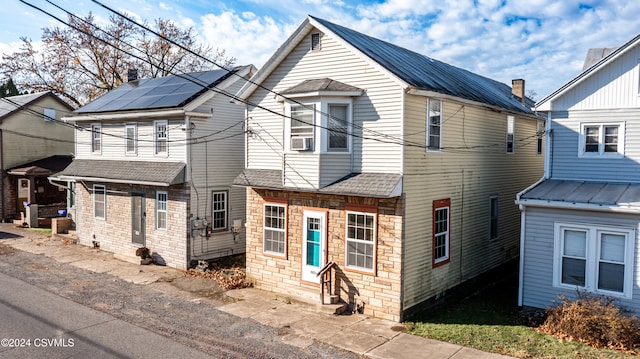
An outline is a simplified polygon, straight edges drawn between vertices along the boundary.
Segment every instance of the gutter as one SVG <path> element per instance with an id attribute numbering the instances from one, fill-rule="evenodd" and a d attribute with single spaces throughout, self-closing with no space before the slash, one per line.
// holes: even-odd
<path id="1" fill-rule="evenodd" d="M 627 206 L 623 207 L 619 205 L 613 205 L 593 204 L 544 200 L 530 200 L 517 198 L 516 203 L 520 206 L 530 206 L 563 209 L 579 210 L 616 213 L 640 214 L 640 207 L 634 206 Z"/>
<path id="2" fill-rule="evenodd" d="M 155 118 L 173 117 L 180 116 L 200 117 L 204 119 L 210 117 L 210 113 L 179 110 L 164 110 L 166 111 L 148 112 L 139 111 L 123 113 L 111 113 L 97 114 L 97 113 L 86 115 L 73 116 L 63 117 L 62 120 L 66 122 L 69 121 L 86 121 L 109 120 L 118 120 L 143 117 L 148 119 Z"/>
<path id="3" fill-rule="evenodd" d="M 54 180 L 67 181 L 79 181 L 100 182 L 107 183 L 130 184 L 145 185 L 152 186 L 167 187 L 171 186 L 171 183 L 160 182 L 142 181 L 131 180 L 123 179 L 114 179 L 94 177 L 70 176 L 61 176 L 52 179 Z"/>

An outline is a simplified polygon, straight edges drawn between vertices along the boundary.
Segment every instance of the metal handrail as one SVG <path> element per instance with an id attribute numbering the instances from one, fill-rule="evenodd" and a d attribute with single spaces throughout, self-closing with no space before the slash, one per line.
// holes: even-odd
<path id="1" fill-rule="evenodd" d="M 321 278 L 320 289 L 320 300 L 322 305 L 324 305 L 324 297 L 325 289 L 324 291 L 325 284 L 328 285 L 328 289 L 329 295 L 332 295 L 332 274 L 331 269 L 336 265 L 335 262 L 329 262 L 315 275 Z M 327 272 L 329 274 L 329 278 L 327 281 L 326 276 Z"/>

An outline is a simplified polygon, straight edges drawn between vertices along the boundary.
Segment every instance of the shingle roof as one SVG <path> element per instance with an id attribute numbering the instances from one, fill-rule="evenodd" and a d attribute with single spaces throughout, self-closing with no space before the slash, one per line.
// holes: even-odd
<path id="1" fill-rule="evenodd" d="M 533 113 L 530 108 L 535 103 L 527 98 L 527 106 L 523 106 L 519 100 L 512 95 L 511 87 L 505 84 L 431 58 L 401 47 L 363 34 L 358 32 L 313 16 L 308 16 L 322 25 L 411 86 L 421 90 L 430 91 L 496 106 L 510 110 L 527 113 Z"/>
<path id="2" fill-rule="evenodd" d="M 19 95 L 0 99 L 0 120 L 13 113 L 21 110 L 20 106 L 27 106 L 43 97 L 50 96 L 54 98 L 64 106 L 70 110 L 73 108 L 63 101 L 57 96 L 50 92 L 40 92 L 31 94 Z M 39 112 L 42 112 L 42 109 L 34 109 Z"/>
<path id="3" fill-rule="evenodd" d="M 294 86 L 284 90 L 280 93 L 285 94 L 300 93 L 321 91 L 340 92 L 347 92 L 358 91 L 362 92 L 363 90 L 354 86 L 349 85 L 338 81 L 333 80 L 329 78 L 323 78 L 321 79 L 316 79 L 306 80 Z"/>
<path id="4" fill-rule="evenodd" d="M 600 206 L 613 206 L 630 208 L 640 206 L 640 184 L 636 183 L 619 183 L 563 180 L 546 180 L 520 195 L 520 201 L 526 203 L 529 201 L 562 203 L 569 204 L 584 204 Z"/>
<path id="5" fill-rule="evenodd" d="M 338 180 L 318 190 L 283 186 L 282 175 L 282 171 L 278 170 L 256 169 L 246 169 L 233 180 L 233 185 L 267 189 L 284 190 L 292 190 L 304 192 L 310 192 L 326 194 L 347 195 L 384 198 L 389 198 L 398 195 L 394 191 L 402 179 L 401 174 L 377 173 L 353 173 Z"/>
<path id="6" fill-rule="evenodd" d="M 94 160 L 75 159 L 66 169 L 56 175 L 57 178 L 62 178 L 81 179 L 91 181 L 122 183 L 133 183 L 148 184 L 162 186 L 184 183 L 185 179 L 184 172 L 185 164 L 181 162 L 158 162 L 136 161 Z"/>
<path id="7" fill-rule="evenodd" d="M 75 113 L 90 113 L 153 109 L 182 107 L 226 79 L 235 71 L 218 70 L 170 76 L 160 78 L 142 79 L 126 83 L 108 92 L 86 105 L 76 110 Z"/>
<path id="8" fill-rule="evenodd" d="M 23 176 L 27 175 L 42 176 L 49 176 L 64 170 L 72 161 L 72 156 L 68 155 L 54 155 L 42 159 L 19 165 L 7 170 L 7 173 L 14 175 L 19 175 Z"/>

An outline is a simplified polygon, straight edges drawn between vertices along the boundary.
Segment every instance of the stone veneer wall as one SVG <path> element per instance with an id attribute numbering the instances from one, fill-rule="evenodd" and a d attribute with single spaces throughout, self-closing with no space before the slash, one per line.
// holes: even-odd
<path id="1" fill-rule="evenodd" d="M 135 256 L 135 251 L 139 246 L 131 242 L 131 192 L 145 193 L 146 227 L 146 245 L 152 253 L 155 260 L 175 268 L 186 269 L 188 265 L 187 245 L 188 237 L 188 209 L 187 192 L 184 186 L 161 187 L 143 186 L 133 186 L 125 184 L 106 184 L 107 194 L 107 209 L 106 220 L 93 218 L 93 183 L 86 181 L 86 187 L 78 182 L 77 189 L 77 214 L 76 223 L 78 240 L 80 244 L 92 246 L 94 241 L 99 242 L 101 250 Z M 167 230 L 155 228 L 155 207 L 156 190 L 168 191 L 168 226 Z"/>
<path id="2" fill-rule="evenodd" d="M 403 197 L 388 199 L 379 199 L 281 191 L 256 190 L 247 188 L 247 248 L 246 261 L 247 277 L 257 288 L 278 292 L 286 292 L 295 288 L 312 288 L 319 291 L 318 286 L 301 282 L 301 276 L 303 209 L 327 210 L 327 260 L 337 263 L 336 284 L 340 291 L 340 299 L 349 303 L 351 308 L 362 307 L 364 314 L 375 317 L 398 321 L 402 320 L 402 289 L 401 285 L 402 257 L 402 237 L 404 204 Z M 345 207 L 346 203 L 377 206 L 377 254 L 375 275 L 350 270 L 345 267 L 345 254 L 346 216 Z M 264 198 L 287 198 L 287 255 L 284 259 L 263 255 L 263 212 Z"/>

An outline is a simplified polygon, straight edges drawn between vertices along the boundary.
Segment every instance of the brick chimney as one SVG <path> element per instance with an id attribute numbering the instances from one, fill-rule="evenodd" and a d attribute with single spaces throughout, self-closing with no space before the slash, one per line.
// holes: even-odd
<path id="1" fill-rule="evenodd" d="M 525 99 L 525 80 L 523 79 L 513 79 L 512 82 L 512 94 L 520 99 L 522 104 L 526 106 Z"/>

